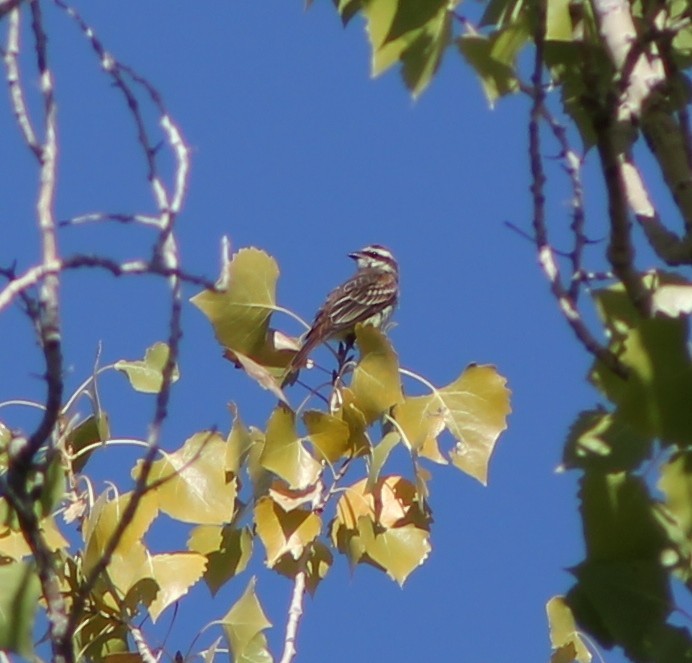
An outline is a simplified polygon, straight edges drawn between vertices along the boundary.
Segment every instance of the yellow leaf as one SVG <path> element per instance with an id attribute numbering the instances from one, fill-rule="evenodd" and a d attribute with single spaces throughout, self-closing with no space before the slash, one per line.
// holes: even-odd
<path id="1" fill-rule="evenodd" d="M 304 446 L 295 429 L 295 414 L 283 405 L 279 405 L 273 412 L 267 425 L 264 446 L 260 460 L 263 467 L 273 472 L 285 480 L 291 488 L 302 489 L 312 485 L 316 482 L 322 469 L 321 465 Z"/>
<path id="2" fill-rule="evenodd" d="M 227 444 L 219 434 L 208 431 L 196 434 L 189 438 L 179 450 L 170 454 L 165 454 L 164 458 L 153 463 L 148 481 L 150 485 L 163 480 L 154 491 L 158 501 L 159 508 L 171 517 L 181 521 L 199 524 L 219 524 L 229 521 L 233 514 L 236 495 L 236 484 L 234 479 L 228 481 L 224 465 L 227 457 Z M 141 470 L 141 463 L 137 463 L 132 476 L 137 477 Z"/>
<path id="3" fill-rule="evenodd" d="M 207 560 L 203 555 L 192 552 L 178 552 L 170 554 L 161 554 L 152 556 L 150 561 L 152 571 L 151 576 L 159 586 L 159 590 L 154 601 L 149 607 L 149 612 L 154 623 L 158 618 L 164 609 L 186 594 L 190 588 L 201 578 L 206 568 Z"/>
<path id="4" fill-rule="evenodd" d="M 274 346 L 273 335 L 269 328 L 270 317 L 276 306 L 275 293 L 279 270 L 275 260 L 265 252 L 254 248 L 245 248 L 236 253 L 226 267 L 226 272 L 218 281 L 227 285 L 226 290 L 218 291 L 206 290 L 194 296 L 191 300 L 209 319 L 214 329 L 217 340 L 226 348 L 250 358 L 261 365 L 285 365 L 292 352 L 279 352 Z"/>
<path id="5" fill-rule="evenodd" d="M 592 657 L 581 637 L 571 610 L 562 596 L 555 596 L 548 601 L 546 609 L 550 630 L 551 647 L 556 650 L 551 661 L 571 661 L 575 659 L 582 663 L 590 663 Z M 575 653 L 571 659 L 566 658 L 569 651 Z"/>
<path id="6" fill-rule="evenodd" d="M 255 504 L 254 519 L 257 533 L 265 547 L 267 551 L 267 566 L 272 567 L 282 555 L 289 554 L 295 559 L 299 558 L 306 546 L 318 536 L 321 530 L 321 520 L 316 514 L 308 510 L 296 509 L 286 512 L 269 497 L 263 497 Z"/>
<path id="7" fill-rule="evenodd" d="M 354 399 L 354 405 L 363 415 L 368 425 L 381 417 L 394 405 L 403 401 L 397 356 L 385 335 L 375 327 L 359 324 L 356 328 L 356 338 L 361 357 L 354 371 L 351 387 Z"/>
<path id="8" fill-rule="evenodd" d="M 424 562 L 430 550 L 429 537 L 430 518 L 413 484 L 398 475 L 380 479 L 369 492 L 366 478 L 347 489 L 337 503 L 336 515 L 331 530 L 332 541 L 339 550 L 347 555 L 352 564 L 361 562 L 370 563 L 385 570 L 393 579 L 402 584 L 414 568 Z"/>
<path id="9" fill-rule="evenodd" d="M 457 443 L 449 455 L 453 464 L 485 485 L 487 481 L 488 465 L 497 439 L 506 426 L 506 419 L 511 410 L 509 402 L 510 393 L 506 386 L 506 380 L 498 374 L 494 367 L 470 365 L 454 382 L 426 396 L 408 398 L 395 408 L 395 417 L 409 445 L 418 453 L 437 462 L 443 460 L 434 441 L 445 428 L 450 431 Z"/>
<path id="10" fill-rule="evenodd" d="M 213 596 L 226 581 L 240 573 L 246 568 L 252 554 L 253 542 L 253 537 L 248 528 L 237 529 L 229 525 L 222 526 L 214 525 L 202 525 L 192 530 L 187 545 L 189 550 L 203 554 L 207 559 L 207 567 L 204 574 L 204 578 Z"/>
<path id="11" fill-rule="evenodd" d="M 389 576 L 401 585 L 415 568 L 423 564 L 430 552 L 430 533 L 413 525 L 395 527 L 376 532 L 372 521 L 365 517 L 361 517 L 358 522 L 358 529 L 365 553 L 386 571 Z"/>
<path id="12" fill-rule="evenodd" d="M 221 623 L 233 654 L 233 661 L 247 661 L 251 660 L 257 663 L 267 663 L 272 660 L 266 646 L 266 640 L 263 631 L 272 625 L 264 613 L 255 592 L 255 578 L 252 577 L 243 595 L 222 619 Z M 250 653 L 255 657 L 250 659 Z"/>
<path id="13" fill-rule="evenodd" d="M 87 574 L 101 557 L 118 524 L 122 520 L 123 514 L 132 496 L 131 492 L 109 501 L 105 492 L 97 500 L 84 524 L 83 533 L 85 544 L 84 570 Z M 125 560 L 129 553 L 145 534 L 158 513 L 157 501 L 155 496 L 150 492 L 141 496 L 133 518 L 126 529 L 114 553 L 121 554 Z"/>
<path id="14" fill-rule="evenodd" d="M 347 454 L 350 448 L 350 430 L 348 424 L 341 419 L 333 415 L 317 411 L 308 411 L 302 416 L 310 440 L 318 452 L 318 456 L 327 460 L 331 465 Z"/>

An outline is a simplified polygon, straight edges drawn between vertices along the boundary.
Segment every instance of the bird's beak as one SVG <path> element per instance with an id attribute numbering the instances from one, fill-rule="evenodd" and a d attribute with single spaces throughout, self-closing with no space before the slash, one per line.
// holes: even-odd
<path id="1" fill-rule="evenodd" d="M 361 258 L 362 257 L 362 253 L 359 251 L 355 252 L 353 252 L 348 254 L 348 257 L 354 260 L 357 260 Z"/>

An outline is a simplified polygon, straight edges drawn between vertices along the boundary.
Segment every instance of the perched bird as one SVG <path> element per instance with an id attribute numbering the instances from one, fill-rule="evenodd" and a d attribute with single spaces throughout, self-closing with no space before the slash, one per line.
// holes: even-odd
<path id="1" fill-rule="evenodd" d="M 291 360 L 282 385 L 293 383 L 298 372 L 305 364 L 311 352 L 322 343 L 331 340 L 341 340 L 352 343 L 356 324 L 361 323 L 378 327 L 383 327 L 391 316 L 397 303 L 399 294 L 398 264 L 391 252 L 381 245 L 373 244 L 348 255 L 357 262 L 357 270 L 354 275 L 331 292 L 322 306 L 318 311 L 311 327 L 304 337 L 301 348 Z"/>

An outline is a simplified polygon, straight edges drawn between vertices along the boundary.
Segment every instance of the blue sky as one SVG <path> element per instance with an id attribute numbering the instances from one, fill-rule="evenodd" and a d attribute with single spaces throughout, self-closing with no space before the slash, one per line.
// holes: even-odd
<path id="1" fill-rule="evenodd" d="M 373 241 L 391 246 L 402 266 L 402 297 L 392 338 L 403 364 L 441 385 L 453 380 L 467 363 L 493 363 L 508 379 L 513 395 L 509 429 L 499 440 L 486 489 L 452 468 L 435 468 L 431 502 L 435 518 L 430 559 L 409 578 L 403 590 L 379 572 L 360 566 L 352 576 L 344 560 L 338 560 L 314 598 L 307 601 L 298 641 L 299 661 L 465 661 L 497 663 L 547 661 L 549 654 L 545 602 L 572 584 L 567 568 L 582 559 L 575 474 L 555 474 L 567 428 L 580 410 L 592 406 L 598 397 L 583 380 L 590 363 L 560 316 L 528 242 L 503 224 L 529 227 L 530 209 L 525 100 L 511 97 L 490 110 L 471 71 L 453 53 L 424 97 L 414 103 L 394 72 L 372 81 L 367 41 L 359 19 L 344 31 L 329 1 L 320 0 L 306 13 L 298 0 L 209 3 L 100 1 L 75 3 L 112 53 L 144 75 L 158 88 L 193 152 L 189 195 L 177 228 L 186 270 L 214 279 L 218 273 L 220 237 L 228 234 L 235 249 L 252 244 L 271 253 L 280 264 L 279 302 L 309 319 L 327 291 L 353 271 L 347 253 Z M 75 26 L 61 13 L 47 6 L 51 53 L 55 67 L 62 151 L 57 209 L 61 218 L 94 211 L 153 210 L 130 118 Z M 103 341 L 103 363 L 142 355 L 146 346 L 164 337 L 167 310 L 164 284 L 152 278 L 128 281 L 80 271 L 66 276 L 63 295 L 68 386 L 74 389 L 90 372 L 99 339 Z M 236 402 L 245 421 L 263 427 L 275 400 L 222 360 L 210 327 L 194 306 L 185 306 L 181 373 L 163 443 L 171 451 L 197 430 L 228 427 L 227 401 Z M 29 265 L 36 255 L 33 211 L 36 169 L 19 140 L 6 102 L 0 112 L 0 153 L 5 164 L 0 182 L 1 264 Z M 278 653 L 291 589 L 289 582 L 256 564 L 211 601 L 205 587 L 196 588 L 184 603 L 166 643 L 166 651 L 184 650 L 202 626 L 224 614 L 244 589 L 251 572 L 258 574 L 258 593 L 275 627 L 268 637 Z M 29 326 L 16 312 L 4 313 L 0 365 L 0 398 L 41 398 L 40 361 Z M 116 257 L 149 256 L 151 235 L 139 228 L 93 226 L 64 230 L 62 251 L 105 252 Z M 120 376 L 104 378 L 102 395 L 115 435 L 144 437 L 153 400 L 131 395 Z M 115 449 L 93 460 L 98 487 L 112 477 L 124 491 L 136 452 Z M 157 553 L 185 541 L 164 526 L 149 544 Z M 568 224 L 566 201 L 559 190 L 550 207 L 558 226 Z M 25 412 L 2 413 L 14 426 L 31 425 Z M 603 236 L 602 216 L 592 215 L 592 236 Z M 594 188 L 588 204 L 599 206 L 600 189 Z M 34 70 L 27 70 L 30 89 L 38 88 Z M 172 615 L 168 612 L 155 633 L 164 632 Z M 606 651 L 607 662 L 622 660 Z"/>

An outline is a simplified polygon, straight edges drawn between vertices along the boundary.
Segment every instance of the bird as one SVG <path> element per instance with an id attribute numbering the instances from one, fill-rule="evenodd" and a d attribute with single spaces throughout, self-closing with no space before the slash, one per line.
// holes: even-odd
<path id="1" fill-rule="evenodd" d="M 310 328 L 304 337 L 300 348 L 289 363 L 282 386 L 294 383 L 300 369 L 303 368 L 311 352 L 322 343 L 331 340 L 341 340 L 352 346 L 355 336 L 355 325 L 359 323 L 382 328 L 386 325 L 398 303 L 399 293 L 399 273 L 398 264 L 391 251 L 380 244 L 372 244 L 348 254 L 350 258 L 356 261 L 357 271 L 346 281 L 331 291 L 318 311 Z"/>

